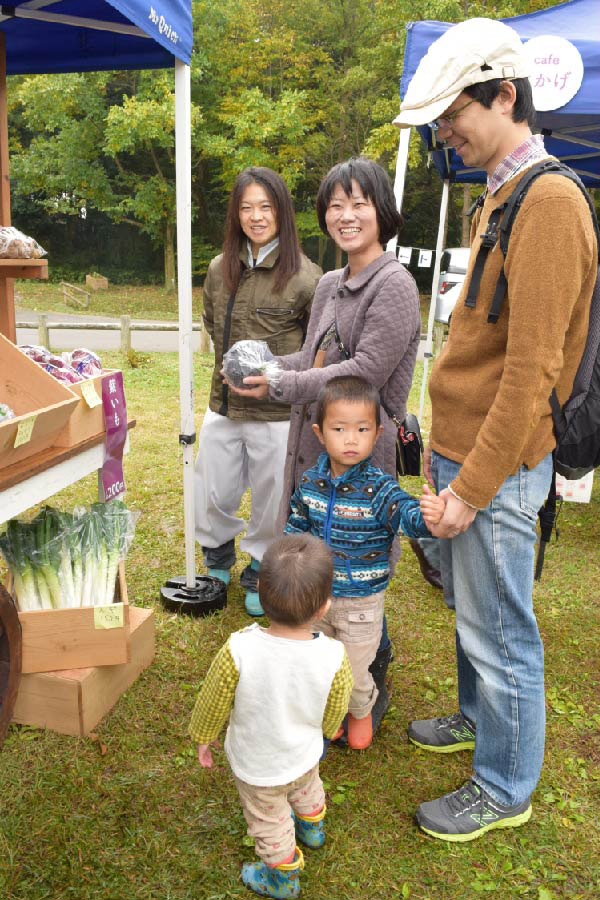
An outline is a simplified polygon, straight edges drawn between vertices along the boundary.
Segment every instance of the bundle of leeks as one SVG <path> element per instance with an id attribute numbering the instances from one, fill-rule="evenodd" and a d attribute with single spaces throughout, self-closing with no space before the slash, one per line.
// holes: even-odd
<path id="1" fill-rule="evenodd" d="M 134 516 L 122 501 L 117 499 L 106 503 L 97 503 L 86 509 L 79 509 L 71 514 L 45 506 L 30 523 L 13 519 L 7 523 L 6 531 L 0 537 L 0 547 L 13 577 L 15 597 L 20 611 L 112 604 L 114 597 L 119 561 L 125 557 L 134 532 Z"/>

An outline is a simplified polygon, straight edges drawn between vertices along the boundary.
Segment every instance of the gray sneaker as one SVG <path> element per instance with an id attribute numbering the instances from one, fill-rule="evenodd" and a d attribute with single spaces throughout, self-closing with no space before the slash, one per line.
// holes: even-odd
<path id="1" fill-rule="evenodd" d="M 415 821 L 424 832 L 436 838 L 452 842 L 465 842 L 475 839 L 486 832 L 496 828 L 517 827 L 528 821 L 532 812 L 530 800 L 513 807 L 508 807 L 496 802 L 471 779 L 463 787 L 436 800 L 422 803 L 416 812 Z"/>
<path id="2" fill-rule="evenodd" d="M 423 720 L 416 720 L 411 723 L 408 729 L 409 740 L 423 749 L 439 753 L 448 753 L 475 748 L 475 727 L 460 712 L 448 716 Z"/>

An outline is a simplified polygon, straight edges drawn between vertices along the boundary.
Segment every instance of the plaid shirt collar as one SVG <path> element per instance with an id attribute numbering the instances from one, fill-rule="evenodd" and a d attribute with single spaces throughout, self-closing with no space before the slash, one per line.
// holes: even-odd
<path id="1" fill-rule="evenodd" d="M 493 195 L 510 179 L 522 169 L 540 161 L 550 156 L 545 149 L 542 134 L 533 134 L 519 145 L 501 161 L 488 181 L 488 194 Z"/>

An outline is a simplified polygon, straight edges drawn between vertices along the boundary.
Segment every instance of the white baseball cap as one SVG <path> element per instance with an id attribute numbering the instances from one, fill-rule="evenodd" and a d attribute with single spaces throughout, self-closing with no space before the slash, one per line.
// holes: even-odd
<path id="1" fill-rule="evenodd" d="M 502 22 L 486 18 L 473 18 L 455 25 L 434 41 L 420 61 L 416 71 L 410 82 L 401 106 L 401 111 L 393 123 L 400 128 L 428 124 L 436 120 L 454 101 L 465 88 L 477 83 L 499 78 L 508 80 L 530 76 L 530 69 L 522 41 L 515 30 Z"/>

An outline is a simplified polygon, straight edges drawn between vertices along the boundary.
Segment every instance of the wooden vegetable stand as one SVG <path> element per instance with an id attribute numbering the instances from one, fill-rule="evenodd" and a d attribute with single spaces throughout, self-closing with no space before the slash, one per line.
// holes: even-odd
<path id="1" fill-rule="evenodd" d="M 6 83 L 7 73 L 23 74 L 168 67 L 175 65 L 177 108 L 176 125 L 177 187 L 180 308 L 183 291 L 189 311 L 184 320 L 191 375 L 191 203 L 189 93 L 189 67 L 192 39 L 191 0 L 163 0 L 155 9 L 144 0 L 118 0 L 94 4 L 95 19 L 89 18 L 89 3 L 36 0 L 34 4 L 23 2 L 0 9 L 0 225 L 11 225 Z M 152 659 L 154 652 L 154 612 L 129 606 L 123 569 L 118 588 L 123 608 L 122 642 L 105 635 L 100 665 L 91 664 L 92 650 L 85 650 L 88 639 L 97 653 L 93 608 L 42 611 L 17 615 L 5 587 L 0 589 L 0 744 L 12 714 L 15 721 L 46 726 L 67 734 L 87 734 Z M 83 431 L 80 426 L 70 428 L 68 418 L 35 453 L 0 459 L 0 525 L 103 466 L 104 434 L 94 425 Z M 16 327 L 13 278 L 48 278 L 48 261 L 37 259 L 0 259 L 0 334 L 16 345 Z M 82 631 L 82 638 L 68 649 L 54 623 L 56 616 L 66 613 Z M 78 416 L 85 416 L 82 397 L 74 393 Z M 56 656 L 47 654 L 49 640 L 56 640 Z M 47 396 L 44 410 L 54 405 Z M 70 407 L 61 397 L 56 405 Z M 24 634 L 23 673 L 20 668 Z M 29 634 L 35 634 L 32 644 L 27 644 Z M 55 671 L 39 671 L 52 665 Z M 25 407 L 20 416 L 31 414 Z M 82 421 L 90 426 L 90 416 Z"/>

